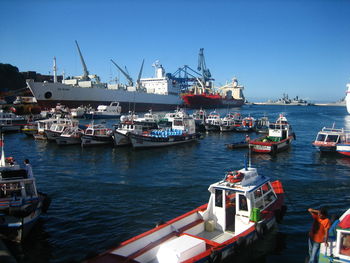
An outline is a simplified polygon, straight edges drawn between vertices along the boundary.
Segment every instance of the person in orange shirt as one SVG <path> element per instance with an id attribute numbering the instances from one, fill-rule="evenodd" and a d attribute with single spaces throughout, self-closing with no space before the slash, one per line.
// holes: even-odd
<path id="1" fill-rule="evenodd" d="M 327 217 L 328 213 L 326 209 L 323 207 L 319 209 L 321 210 L 317 210 L 310 208 L 309 207 L 308 211 L 314 219 L 312 227 L 309 233 L 309 263 L 317 263 L 319 254 L 320 244 L 324 242 L 327 247 L 328 245 L 328 231 L 331 226 L 331 222 L 330 221 Z"/>

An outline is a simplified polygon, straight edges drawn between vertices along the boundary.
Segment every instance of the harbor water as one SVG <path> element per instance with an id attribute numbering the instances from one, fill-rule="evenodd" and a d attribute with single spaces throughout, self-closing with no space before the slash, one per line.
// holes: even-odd
<path id="1" fill-rule="evenodd" d="M 213 132 L 205 134 L 199 142 L 163 148 L 134 150 L 130 147 L 117 148 L 111 147 L 98 147 L 82 148 L 78 146 L 59 146 L 55 143 L 34 140 L 21 133 L 5 134 L 5 154 L 12 156 L 21 164 L 26 157 L 31 161 L 39 190 L 48 194 L 53 199 L 50 208 L 22 246 L 10 246 L 19 262 L 80 262 L 85 258 L 107 250 L 123 241 L 152 228 L 159 222 L 169 220 L 193 209 L 207 202 L 209 197 L 208 186 L 223 178 L 225 171 L 242 169 L 248 149 L 229 150 L 224 145 L 244 138 L 245 133 L 228 133 Z M 254 117 L 268 116 L 270 120 L 275 120 L 280 113 L 284 113 L 296 133 L 296 139 L 289 150 L 275 155 L 253 154 L 251 160 L 252 166 L 257 167 L 259 173 L 282 181 L 285 189 L 288 209 L 283 222 L 274 232 L 242 254 L 240 259 L 233 259 L 229 262 L 304 262 L 308 249 L 307 234 L 313 220 L 306 210 L 310 208 L 328 207 L 330 214 L 340 214 L 350 207 L 350 159 L 336 154 L 320 154 L 311 144 L 319 130 L 324 126 L 350 129 L 350 118 L 345 107 L 293 106 L 275 106 L 247 105 L 239 109 L 233 109 L 245 116 L 249 114 Z M 228 111 L 222 108 L 219 112 L 224 116 Z M 108 120 L 107 124 L 112 124 L 116 121 Z M 252 132 L 251 137 L 259 136 Z"/>

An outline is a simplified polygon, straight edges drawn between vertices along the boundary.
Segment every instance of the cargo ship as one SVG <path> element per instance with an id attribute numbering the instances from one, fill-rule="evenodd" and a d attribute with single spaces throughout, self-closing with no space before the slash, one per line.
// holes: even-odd
<path id="1" fill-rule="evenodd" d="M 243 93 L 244 87 L 239 85 L 237 79 L 233 77 L 232 83 L 227 84 L 219 88 L 215 89 L 211 87 L 211 83 L 207 83 L 207 85 L 203 85 L 202 82 L 198 82 L 199 86 L 195 85 L 188 93 L 181 94 L 181 97 L 187 107 L 192 108 L 206 108 L 206 109 L 239 107 L 243 105 L 245 100 Z"/>
<path id="2" fill-rule="evenodd" d="M 100 78 L 96 75 L 90 75 L 88 71 L 77 41 L 76 43 L 83 68 L 83 76 L 76 76 L 65 79 L 63 75 L 62 83 L 57 81 L 56 59 L 54 58 L 53 70 L 54 74 L 53 82 L 36 82 L 32 79 L 27 80 L 27 85 L 40 106 L 43 108 L 50 108 L 54 107 L 59 103 L 68 107 L 78 107 L 82 105 L 89 105 L 93 107 L 104 104 L 108 105 L 113 101 L 118 101 L 122 108 L 122 112 L 134 111 L 163 110 L 171 110 L 175 109 L 183 103 L 179 95 L 180 89 L 172 78 L 170 74 L 165 74 L 165 70 L 159 62 L 152 64 L 155 68 L 155 77 L 151 78 L 141 78 L 143 62 L 137 80 L 134 84 L 134 80 L 113 61 L 112 61 L 127 78 L 129 84 L 109 84 L 100 82 Z"/>

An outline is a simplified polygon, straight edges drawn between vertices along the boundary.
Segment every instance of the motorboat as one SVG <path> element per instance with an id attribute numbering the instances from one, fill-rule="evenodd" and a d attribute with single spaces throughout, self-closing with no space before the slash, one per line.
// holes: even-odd
<path id="1" fill-rule="evenodd" d="M 284 190 L 281 181 L 273 181 L 267 176 L 258 174 L 257 169 L 252 167 L 246 167 L 236 171 L 231 171 L 226 173 L 223 179 L 209 186 L 209 202 L 199 207 L 132 238 L 123 242 L 119 246 L 109 249 L 108 251 L 86 261 L 88 263 L 113 262 L 165 263 L 174 262 L 220 262 L 255 241 L 264 237 L 277 223 L 281 222 L 286 210 L 284 203 Z"/>
<path id="2" fill-rule="evenodd" d="M 112 131 L 112 129 L 108 128 L 103 124 L 94 124 L 94 122 L 91 122 L 85 131 L 81 138 L 81 146 L 83 147 L 87 146 L 100 145 L 104 145 L 113 144 Z"/>
<path id="3" fill-rule="evenodd" d="M 45 131 L 50 129 L 51 125 L 57 123 L 58 123 L 59 118 L 53 117 L 54 118 L 50 118 L 36 121 L 37 125 L 37 132 L 33 134 L 34 138 L 37 140 L 47 140 L 47 137 Z"/>
<path id="4" fill-rule="evenodd" d="M 109 104 L 111 105 L 100 105 L 98 106 L 96 111 L 93 110 L 84 114 L 84 117 L 87 119 L 108 119 L 119 118 L 121 114 L 121 106 L 119 106 L 119 102 L 116 102 L 114 101 Z"/>
<path id="5" fill-rule="evenodd" d="M 234 131 L 236 123 L 235 117 L 236 116 L 231 113 L 227 113 L 224 118 L 221 119 L 220 127 L 220 131 L 224 132 L 225 131 Z"/>
<path id="6" fill-rule="evenodd" d="M 20 131 L 21 129 L 27 121 L 26 120 L 23 116 L 21 116 L 17 115 L 12 112 L 5 112 L 2 110 L 0 110 L 0 127 L 1 131 L 5 132 L 14 131 Z"/>
<path id="7" fill-rule="evenodd" d="M 220 130 L 221 120 L 220 114 L 215 111 L 212 111 L 207 117 L 205 121 L 205 127 L 206 131 L 218 131 Z"/>
<path id="8" fill-rule="evenodd" d="M 260 118 L 256 121 L 256 124 L 254 128 L 255 132 L 258 133 L 268 133 L 269 125 L 269 120 L 267 116 L 264 116 Z"/>
<path id="9" fill-rule="evenodd" d="M 241 125 L 235 127 L 235 131 L 238 132 L 248 132 L 253 131 L 253 130 L 255 126 L 255 119 L 253 117 L 249 116 L 248 117 L 244 117 L 242 120 Z"/>
<path id="10" fill-rule="evenodd" d="M 321 243 L 320 248 L 319 258 L 318 262 L 323 263 L 331 263 L 335 262 L 340 263 L 350 262 L 350 209 L 348 209 L 339 219 L 334 221 L 329 231 L 327 247 L 325 243 Z"/>
<path id="11" fill-rule="evenodd" d="M 26 135 L 30 137 L 31 137 L 38 132 L 38 126 L 36 122 L 27 122 L 29 123 L 25 124 L 21 131 Z"/>
<path id="12" fill-rule="evenodd" d="M 42 213 L 47 211 L 50 204 L 50 199 L 47 195 L 37 191 L 36 179 L 27 172 L 26 169 L 20 167 L 11 156 L 6 158 L 5 159 L 3 139 L 3 135 L 1 133 L 1 151 L 2 149 L 0 164 L 0 228 L 0 237 L 16 242 L 21 242 L 25 238 L 39 218 Z"/>
<path id="13" fill-rule="evenodd" d="M 158 127 L 157 123 L 152 121 L 141 121 L 138 117 L 138 116 L 132 113 L 128 114 L 130 115 L 125 116 L 121 116 L 121 120 L 119 124 L 114 125 L 113 133 L 114 145 L 117 146 L 124 146 L 131 145 L 131 142 L 129 134 L 132 133 L 141 134 L 142 132 L 154 129 L 157 129 Z"/>
<path id="14" fill-rule="evenodd" d="M 60 136 L 56 137 L 55 140 L 58 145 L 66 145 L 81 144 L 81 138 L 85 131 L 78 126 L 70 126 L 72 127 L 68 127 L 64 130 Z"/>
<path id="15" fill-rule="evenodd" d="M 269 128 L 268 135 L 264 136 L 249 141 L 249 146 L 253 152 L 262 153 L 270 153 L 274 154 L 281 151 L 288 149 L 292 141 L 292 140 L 296 138 L 295 134 L 292 129 L 292 127 L 289 123 L 286 117 L 282 113 L 278 118 L 275 123 L 270 123 Z"/>
<path id="16" fill-rule="evenodd" d="M 194 141 L 200 138 L 200 134 L 196 132 L 195 122 L 193 118 L 181 115 L 173 119 L 171 123 L 171 128 L 164 128 L 146 131 L 142 132 L 142 134 L 130 133 L 129 136 L 131 141 L 134 148 L 157 147 L 169 146 L 172 145 L 185 143 L 189 142 Z"/>
<path id="17" fill-rule="evenodd" d="M 346 134 L 350 132 L 350 131 L 344 130 L 343 128 L 341 129 L 336 129 L 334 124 L 333 124 L 332 128 L 323 127 L 321 131 L 319 131 L 314 142 L 312 143 L 319 151 L 324 152 L 336 152 L 337 150 L 337 145 L 342 142 L 345 141 Z"/>
<path id="18" fill-rule="evenodd" d="M 205 121 L 207 117 L 207 114 L 205 110 L 201 109 L 194 111 L 193 114 L 190 116 L 195 120 L 196 130 L 196 131 L 201 132 L 201 131 L 205 131 Z"/>
<path id="19" fill-rule="evenodd" d="M 68 118 L 60 118 L 56 120 L 58 121 L 57 122 L 52 124 L 49 129 L 44 130 L 47 140 L 50 140 L 55 141 L 65 130 L 66 129 L 70 127 L 75 127 L 79 125 L 79 121 L 74 119 Z"/>

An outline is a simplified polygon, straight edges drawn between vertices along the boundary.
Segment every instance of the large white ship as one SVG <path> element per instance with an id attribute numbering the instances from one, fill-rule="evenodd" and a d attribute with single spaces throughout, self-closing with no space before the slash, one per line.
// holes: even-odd
<path id="1" fill-rule="evenodd" d="M 138 78 L 135 85 L 131 77 L 112 61 L 122 72 L 128 78 L 128 85 L 116 84 L 108 84 L 100 82 L 99 76 L 94 75 L 90 75 L 87 68 L 77 42 L 76 43 L 81 60 L 84 72 L 83 76 L 78 76 L 67 79 L 63 78 L 62 82 L 57 82 L 56 62 L 54 58 L 54 82 L 36 82 L 33 80 L 27 80 L 27 84 L 41 107 L 48 108 L 53 107 L 59 103 L 69 107 L 77 107 L 83 105 L 90 105 L 94 107 L 103 104 L 109 104 L 113 101 L 118 101 L 122 107 L 122 111 L 126 112 L 130 110 L 138 111 L 157 110 L 172 110 L 183 103 L 179 95 L 180 89 L 172 78 L 167 74 L 162 66 L 158 63 L 152 64 L 155 68 L 155 78 L 141 78 L 143 63 Z"/>
<path id="2" fill-rule="evenodd" d="M 345 102 L 346 100 L 346 105 L 348 113 L 350 114 L 350 84 L 349 82 L 346 86 L 347 88 Z"/>

